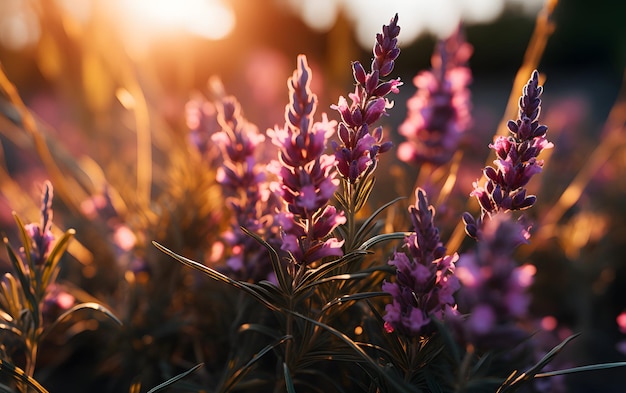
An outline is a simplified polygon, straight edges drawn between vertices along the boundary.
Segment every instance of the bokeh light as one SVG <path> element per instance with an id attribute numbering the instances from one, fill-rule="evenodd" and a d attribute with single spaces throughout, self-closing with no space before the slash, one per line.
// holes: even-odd
<path id="1" fill-rule="evenodd" d="M 358 42 L 364 48 L 371 46 L 372 39 L 383 24 L 387 22 L 390 14 L 398 13 L 403 16 L 402 39 L 405 44 L 412 42 L 422 34 L 430 34 L 442 38 L 448 36 L 462 20 L 467 24 L 488 23 L 493 21 L 502 14 L 506 6 L 514 7 L 523 13 L 533 15 L 543 6 L 544 0 L 441 0 L 437 1 L 423 0 L 387 0 L 383 2 L 374 0 L 283 0 L 313 29 L 317 31 L 327 31 L 333 26 L 339 12 L 343 11 L 353 24 Z"/>

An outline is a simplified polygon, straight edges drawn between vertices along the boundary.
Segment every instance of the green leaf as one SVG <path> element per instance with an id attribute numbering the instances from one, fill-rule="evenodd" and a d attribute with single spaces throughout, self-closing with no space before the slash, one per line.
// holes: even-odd
<path id="1" fill-rule="evenodd" d="M 96 311 L 104 315 L 120 326 L 124 325 L 112 312 L 102 305 L 94 302 L 89 302 L 87 303 L 82 303 L 74 306 L 66 311 L 57 318 L 47 329 L 47 331 L 51 331 L 55 327 L 69 318 L 73 314 L 79 311 L 83 310 L 87 310 Z"/>
<path id="2" fill-rule="evenodd" d="M 57 268 L 61 257 L 69 245 L 69 242 L 76 233 L 74 229 L 70 229 L 65 232 L 61 238 L 57 240 L 54 247 L 48 256 L 42 270 L 41 277 L 41 281 L 39 289 L 38 297 L 42 298 L 45 294 L 46 289 L 54 279 L 57 272 L 58 274 Z"/>
<path id="3" fill-rule="evenodd" d="M 324 278 L 307 284 L 302 287 L 302 289 L 306 289 L 312 287 L 314 287 L 327 282 L 338 281 L 345 281 L 349 280 L 360 279 L 368 277 L 372 273 L 368 272 L 359 272 L 357 273 L 348 273 L 336 275 L 329 277 Z"/>
<path id="4" fill-rule="evenodd" d="M 7 322 L 12 322 L 19 319 L 19 317 L 23 309 L 28 307 L 23 304 L 25 300 L 22 294 L 21 288 L 19 286 L 13 275 L 6 272 L 0 284 L 2 295 L 0 302 L 3 306 L 4 310 L 0 316 Z"/>
<path id="5" fill-rule="evenodd" d="M 533 378 L 543 378 L 575 373 L 582 372 L 601 370 L 622 367 L 626 367 L 626 362 L 613 362 L 611 363 L 607 363 L 591 365 L 575 367 L 571 368 L 542 373 L 535 374 Z"/>
<path id="6" fill-rule="evenodd" d="M 516 370 L 511 374 L 499 388 L 496 393 L 504 393 L 518 388 L 523 384 L 533 379 L 535 375 L 539 373 L 543 367 L 552 361 L 555 356 L 572 340 L 579 336 L 581 334 L 579 333 L 570 336 L 564 340 L 550 351 L 537 363 L 525 372 L 518 374 Z"/>
<path id="7" fill-rule="evenodd" d="M 286 341 L 292 339 L 292 336 L 286 335 L 266 346 L 258 352 L 243 366 L 236 371 L 233 375 L 227 382 L 222 390 L 227 392 L 232 390 L 231 389 L 237 382 L 240 379 L 250 371 L 252 366 L 258 361 L 266 354 L 272 350 Z"/>
<path id="8" fill-rule="evenodd" d="M 283 368 L 285 381 L 286 387 L 288 393 L 296 393 L 295 389 L 287 364 L 283 362 Z"/>
<path id="9" fill-rule="evenodd" d="M 327 274 L 340 267 L 369 253 L 365 250 L 356 250 L 351 252 L 336 260 L 331 261 L 323 264 L 318 267 L 313 269 L 309 269 L 305 274 L 304 278 L 298 286 L 297 290 L 301 290 L 305 287 L 308 287 L 310 283 L 317 281 L 321 279 Z"/>
<path id="10" fill-rule="evenodd" d="M 24 383 L 39 393 L 48 393 L 46 389 L 39 384 L 35 379 L 27 375 L 23 370 L 16 366 L 10 363 L 5 360 L 0 359 L 0 373 L 8 375 L 12 377 L 19 382 Z"/>
<path id="11" fill-rule="evenodd" d="M 281 309 L 277 306 L 264 297 L 261 293 L 264 289 L 256 285 L 241 281 L 235 280 L 211 268 L 177 254 L 156 242 L 153 240 L 152 244 L 161 251 L 187 266 L 195 269 L 205 274 L 215 280 L 227 284 L 252 296 L 270 309 L 276 311 Z"/>
<path id="12" fill-rule="evenodd" d="M 401 240 L 410 235 L 413 232 L 391 232 L 393 233 L 383 234 L 377 235 L 364 242 L 359 248 L 359 250 L 368 250 L 373 246 L 377 244 L 385 241 L 394 240 Z"/>
<path id="13" fill-rule="evenodd" d="M 356 190 L 354 197 L 354 213 L 360 211 L 367 201 L 373 189 L 375 182 L 375 176 L 369 176 L 366 178 L 357 185 Z"/>
<path id="14" fill-rule="evenodd" d="M 164 389 L 170 386 L 194 372 L 205 364 L 201 363 L 200 363 L 188 370 L 168 380 L 149 390 L 147 393 L 155 393 Z"/>
<path id="15" fill-rule="evenodd" d="M 4 241 L 7 246 L 8 254 L 15 272 L 18 276 L 21 285 L 22 293 L 28 304 L 22 305 L 22 309 L 28 309 L 34 315 L 38 315 L 38 302 L 35 297 L 32 289 L 30 276 L 25 272 L 22 260 L 9 244 L 7 238 L 4 238 Z"/>
<path id="16" fill-rule="evenodd" d="M 276 250 L 268 243 L 256 234 L 243 227 L 240 227 L 242 231 L 262 245 L 268 250 L 273 269 L 276 275 L 280 288 L 287 294 L 291 293 L 292 284 L 291 279 L 283 266 L 280 262 L 280 258 Z"/>
<path id="17" fill-rule="evenodd" d="M 379 214 L 392 205 L 401 200 L 407 197 L 398 197 L 380 207 L 371 214 L 363 223 L 360 227 L 355 236 L 355 243 L 361 243 L 361 239 L 367 235 L 370 231 L 368 228 L 373 221 Z"/>
<path id="18" fill-rule="evenodd" d="M 29 268 L 30 279 L 33 283 L 35 280 L 35 268 L 34 263 L 31 256 L 31 244 L 32 240 L 26 231 L 25 226 L 23 222 L 17 214 L 18 213 L 13 212 L 12 214 L 17 224 L 20 236 L 21 241 L 24 248 L 24 253 L 27 261 L 27 265 Z"/>
<path id="19" fill-rule="evenodd" d="M 324 311 L 331 307 L 335 305 L 357 300 L 370 298 L 382 296 L 390 296 L 390 294 L 386 292 L 362 292 L 364 293 L 359 293 L 341 296 L 341 297 L 334 299 L 326 304 L 321 310 Z"/>
<path id="20" fill-rule="evenodd" d="M 354 351 L 374 370 L 378 371 L 394 388 L 396 392 L 405 393 L 413 392 L 415 387 L 410 387 L 403 384 L 399 381 L 391 377 L 384 372 L 376 361 L 373 360 L 358 344 L 343 333 L 328 325 L 291 310 L 283 309 L 283 312 L 291 314 L 297 317 L 314 324 L 324 329 L 338 338 Z"/>

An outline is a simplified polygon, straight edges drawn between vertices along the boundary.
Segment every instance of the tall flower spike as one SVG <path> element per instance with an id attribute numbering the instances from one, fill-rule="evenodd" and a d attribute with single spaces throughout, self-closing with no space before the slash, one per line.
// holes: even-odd
<path id="1" fill-rule="evenodd" d="M 393 301 L 385 307 L 385 327 L 388 332 L 395 331 L 410 337 L 417 336 L 426 336 L 433 333 L 432 316 L 440 320 L 457 314 L 453 295 L 460 287 L 454 272 L 458 255 L 445 255 L 446 251 L 439 238 L 439 232 L 434 223 L 435 209 L 429 205 L 424 191 L 418 187 L 416 191 L 416 204 L 409 208 L 415 232 L 405 239 L 402 252 L 396 252 L 388 264 L 396 267 L 396 280 L 392 283 L 385 281 L 381 288 L 393 296 Z"/>
<path id="2" fill-rule="evenodd" d="M 268 135 L 279 150 L 278 160 L 273 162 L 267 168 L 279 178 L 272 188 L 283 200 L 285 209 L 276 217 L 284 232 L 282 248 L 293 256 L 294 262 L 300 265 L 307 265 L 327 256 L 343 256 L 341 248 L 343 242 L 329 236 L 334 229 L 345 222 L 344 214 L 328 204 L 339 184 L 335 169 L 336 161 L 334 157 L 323 153 L 326 147 L 328 138 L 333 134 L 337 122 L 329 121 L 324 114 L 321 122 L 312 123 L 317 103 L 317 97 L 310 91 L 310 80 L 311 72 L 304 55 L 299 55 L 297 61 L 297 69 L 288 81 L 290 102 L 286 107 L 285 113 L 286 125 L 282 128 L 276 127 L 267 131 Z"/>
<path id="3" fill-rule="evenodd" d="M 449 161 L 457 148 L 461 135 L 471 126 L 470 103 L 470 92 L 467 87 L 471 81 L 471 71 L 466 64 L 474 49 L 466 41 L 459 27 L 455 33 L 445 40 L 439 41 L 431 61 L 432 69 L 421 72 L 412 80 L 418 91 L 407 103 L 408 111 L 407 117 L 399 128 L 399 133 L 407 139 L 398 148 L 397 155 L 400 160 L 412 164 L 419 164 L 427 162 L 437 165 L 442 165 Z"/>
<path id="4" fill-rule="evenodd" d="M 225 193 L 228 197 L 227 202 L 231 207 L 234 215 L 230 230 L 223 234 L 231 252 L 227 260 L 227 265 L 238 279 L 253 281 L 272 279 L 272 268 L 267 251 L 252 238 L 241 231 L 242 226 L 268 239 L 271 235 L 272 215 L 278 204 L 269 191 L 262 165 L 256 161 L 255 154 L 257 146 L 265 140 L 264 136 L 258 133 L 256 126 L 247 122 L 243 116 L 239 103 L 234 97 L 225 97 L 218 106 L 218 121 L 222 130 L 212 135 L 212 140 L 223 151 L 224 165 L 218 169 L 217 180 L 222 186 Z"/>
<path id="5" fill-rule="evenodd" d="M 51 207 L 53 196 L 53 189 L 52 185 L 49 181 L 45 181 L 42 195 L 41 206 L 41 220 L 39 224 L 34 223 L 26 224 L 24 228 L 32 241 L 30 248 L 31 253 L 30 257 L 35 266 L 42 266 L 45 262 L 52 248 L 55 238 L 51 231 L 53 211 Z"/>
<path id="6" fill-rule="evenodd" d="M 542 171 L 543 161 L 536 159 L 543 149 L 552 148 L 553 144 L 546 139 L 547 126 L 539 124 L 538 119 L 540 111 L 542 87 L 538 85 L 538 72 L 535 70 L 524 88 L 519 103 L 519 118 L 515 121 L 509 121 L 507 125 L 513 137 L 498 136 L 490 147 L 495 151 L 497 158 L 494 162 L 497 168 L 486 167 L 484 173 L 488 179 L 485 189 L 493 190 L 499 189 L 500 195 L 494 191 L 490 192 L 491 203 L 481 203 L 481 206 L 485 212 L 490 213 L 497 209 L 502 210 L 521 210 L 532 206 L 536 200 L 535 196 L 525 196 L 526 191 L 524 187 L 534 175 Z M 482 202 L 481 193 L 477 188 L 474 195 Z"/>
<path id="7" fill-rule="evenodd" d="M 480 186 L 478 182 L 474 182 L 474 189 L 471 194 L 477 199 L 481 207 L 481 216 L 477 223 L 470 214 L 465 214 L 466 232 L 471 236 L 476 237 L 480 221 L 485 217 L 500 211 L 522 210 L 530 207 L 536 202 L 536 195 L 526 195 L 526 185 L 534 175 L 541 172 L 543 167 L 543 160 L 536 159 L 543 149 L 553 148 L 553 144 L 546 139 L 547 126 L 539 124 L 538 119 L 541 107 L 541 95 L 543 90 L 538 81 L 539 77 L 536 69 L 523 89 L 523 93 L 519 101 L 519 118 L 515 121 L 509 121 L 507 125 L 511 135 L 507 136 L 498 136 L 490 147 L 496 153 L 495 167 L 489 166 L 485 167 L 484 172 L 486 179 L 484 186 Z"/>
<path id="8" fill-rule="evenodd" d="M 400 50 L 397 46 L 397 38 L 401 28 L 397 25 L 398 19 L 397 13 L 389 24 L 383 26 L 383 32 L 377 34 L 373 51 L 374 57 L 372 61 L 371 72 L 367 73 L 359 61 L 352 62 L 353 75 L 356 83 L 355 91 L 348 96 L 352 101 L 350 105 L 343 96 L 339 97 L 338 104 L 330 106 L 339 112 L 342 120 L 338 127 L 338 134 L 341 144 L 333 142 L 338 169 L 341 175 L 351 183 L 355 183 L 368 174 L 372 173 L 376 167 L 378 160 L 378 155 L 391 149 L 392 145 L 391 141 L 383 142 L 381 126 L 370 132 L 372 125 L 394 105 L 385 98 L 390 92 L 399 93 L 398 87 L 402 85 L 399 79 L 381 80 L 392 72 Z"/>

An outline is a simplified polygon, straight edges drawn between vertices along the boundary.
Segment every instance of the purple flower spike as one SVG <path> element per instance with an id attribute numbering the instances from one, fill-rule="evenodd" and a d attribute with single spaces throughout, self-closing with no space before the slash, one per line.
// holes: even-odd
<path id="1" fill-rule="evenodd" d="M 350 105 L 344 96 L 339 97 L 338 103 L 330 107 L 338 111 L 342 119 L 337 131 L 341 144 L 334 144 L 335 155 L 339 172 L 348 182 L 353 184 L 374 171 L 378 161 L 378 155 L 387 151 L 391 148 L 391 142 L 382 142 L 382 128 L 374 129 L 375 137 L 370 134 L 371 126 L 383 116 L 394 104 L 384 97 L 391 93 L 397 94 L 402 83 L 399 79 L 386 80 L 380 79 L 389 75 L 393 70 L 395 62 L 401 50 L 397 47 L 397 37 L 401 29 L 397 24 L 398 18 L 397 13 L 388 25 L 383 26 L 383 32 L 376 35 L 376 42 L 373 50 L 374 56 L 371 67 L 371 72 L 367 73 L 361 63 L 357 61 L 352 63 L 353 76 L 356 83 L 355 92 L 348 95 L 351 101 Z"/>
<path id="2" fill-rule="evenodd" d="M 474 182 L 474 189 L 470 195 L 476 197 L 481 208 L 481 221 L 485 216 L 489 216 L 501 211 L 522 210 L 533 206 L 537 197 L 533 195 L 527 195 L 525 187 L 533 176 L 541 172 L 543 168 L 543 160 L 536 159 L 542 150 L 552 148 L 553 144 L 546 139 L 547 126 L 539 124 L 538 118 L 541 110 L 541 96 L 543 89 L 538 83 L 539 76 L 536 69 L 523 89 L 523 93 L 519 101 L 519 118 L 515 121 L 509 121 L 507 125 L 511 135 L 507 136 L 498 136 L 489 146 L 496 153 L 495 167 L 488 166 L 484 169 L 485 183 L 481 186 L 478 182 Z M 466 233 L 474 238 L 478 235 L 475 227 L 471 227 L 466 219 Z"/>
<path id="3" fill-rule="evenodd" d="M 529 236 L 528 228 L 519 221 L 512 218 L 510 212 L 499 212 L 483 223 L 480 240 L 475 251 L 462 254 L 457 265 L 456 274 L 463 285 L 459 293 L 459 306 L 463 312 L 472 312 L 464 327 L 467 340 L 483 347 L 488 346 L 492 348 L 515 342 L 515 339 L 523 335 L 522 329 L 515 326 L 515 322 L 523 319 L 527 314 L 530 298 L 526 291 L 531 284 L 536 268 L 532 265 L 518 265 L 512 256 L 518 246 L 528 243 Z"/>
<path id="4" fill-rule="evenodd" d="M 31 252 L 30 258 L 35 266 L 42 266 L 45 262 L 52 248 L 55 236 L 51 233 L 53 212 L 51 208 L 53 193 L 53 189 L 52 184 L 48 181 L 44 181 L 44 190 L 42 194 L 41 209 L 41 220 L 39 224 L 34 223 L 26 224 L 25 229 L 32 242 L 30 246 Z"/>
<path id="5" fill-rule="evenodd" d="M 283 233 L 283 243 L 281 248 L 292 255 L 294 264 L 307 265 L 329 256 L 341 256 L 343 242 L 329 236 L 336 227 L 346 222 L 344 214 L 328 204 L 339 184 L 336 174 L 337 160 L 332 156 L 323 154 L 329 137 L 334 133 L 336 122 L 328 120 L 324 113 L 321 122 L 312 123 L 316 107 L 317 98 L 310 90 L 311 71 L 304 55 L 298 56 L 297 68 L 288 82 L 290 99 L 285 111 L 286 125 L 282 128 L 276 127 L 267 131 L 268 135 L 279 150 L 279 158 L 268 166 L 269 171 L 277 176 L 278 181 L 272 185 L 272 190 L 283 199 L 285 210 L 276 216 L 277 222 L 281 225 Z"/>
<path id="6" fill-rule="evenodd" d="M 230 230 L 224 234 L 224 239 L 230 247 L 230 254 L 226 262 L 233 275 L 242 280 L 257 281 L 265 279 L 274 280 L 268 252 L 253 239 L 242 231 L 241 226 L 266 238 L 271 242 L 272 215 L 278 204 L 269 191 L 264 172 L 264 165 L 256 161 L 255 154 L 258 145 L 266 139 L 254 125 L 247 122 L 243 116 L 238 101 L 233 97 L 225 97 L 217 106 L 217 117 L 221 130 L 213 134 L 211 140 L 222 149 L 224 163 L 217 171 L 217 180 L 221 185 L 234 214 Z"/>
<path id="7" fill-rule="evenodd" d="M 407 141 L 400 144 L 397 155 L 400 160 L 415 165 L 427 162 L 437 165 L 442 165 L 449 161 L 457 148 L 461 135 L 471 126 L 470 103 L 470 93 L 467 87 L 471 81 L 471 72 L 466 64 L 473 51 L 472 46 L 466 42 L 459 28 L 453 35 L 444 41 L 440 41 L 431 61 L 433 69 L 420 72 L 413 80 L 418 92 L 407 102 L 408 114 L 398 131 Z"/>
<path id="8" fill-rule="evenodd" d="M 445 255 L 446 251 L 439 238 L 439 232 L 434 223 L 435 209 L 428 204 L 425 192 L 418 188 L 416 192 L 416 204 L 409 208 L 415 232 L 404 239 L 404 251 L 395 253 L 389 264 L 396 267 L 396 280 L 392 283 L 385 281 L 381 289 L 393 295 L 393 302 L 385 307 L 385 329 L 389 332 L 396 331 L 409 337 L 430 335 L 435 331 L 431 321 L 432 316 L 441 320 L 445 318 L 454 318 L 457 314 L 453 294 L 461 287 L 454 273 L 455 265 L 459 255 Z"/>

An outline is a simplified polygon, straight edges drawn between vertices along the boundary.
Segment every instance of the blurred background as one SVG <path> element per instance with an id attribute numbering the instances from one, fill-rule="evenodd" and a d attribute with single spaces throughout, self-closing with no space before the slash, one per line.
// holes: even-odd
<path id="1" fill-rule="evenodd" d="M 411 81 L 418 71 L 428 69 L 435 40 L 450 35 L 461 21 L 475 52 L 471 58 L 474 127 L 464 136 L 467 164 L 459 175 L 458 194 L 467 197 L 488 154 L 487 147 L 501 119 L 543 2 L 539 0 L 384 0 L 4 0 L 0 0 L 0 61 L 5 73 L 44 128 L 55 157 L 64 157 L 66 167 L 78 166 L 91 178 L 89 195 L 98 191 L 94 177 L 117 178 L 116 187 L 122 196 L 134 193 L 141 176 L 129 178 L 126 190 L 123 181 L 129 170 L 139 173 L 141 129 L 147 129 L 154 147 L 142 157 L 154 162 L 150 175 L 157 180 L 164 175 L 158 170 L 168 159 L 172 141 L 186 140 L 185 103 L 195 94 L 208 94 L 210 77 L 219 77 L 227 93 L 240 99 L 245 116 L 262 131 L 283 123 L 284 108 L 288 101 L 286 81 L 293 71 L 297 54 L 305 53 L 313 70 L 313 90 L 319 97 L 319 112 L 332 112 L 329 106 L 352 90 L 351 60 L 369 63 L 375 33 L 398 12 L 401 54 L 394 73 L 405 82 L 390 118 L 385 119 L 386 136 L 398 142 L 397 128 L 406 114 L 406 100 L 416 91 Z M 540 317 L 554 318 L 568 330 L 585 332 L 570 349 L 570 366 L 625 359 L 616 346 L 626 335 L 620 332 L 615 319 L 626 307 L 626 196 L 626 152 L 621 138 L 598 165 L 581 194 L 535 242 L 523 257 L 538 265 L 533 310 Z M 547 169 L 534 186 L 541 202 L 529 215 L 537 222 L 548 213 L 616 124 L 606 122 L 620 92 L 626 66 L 626 2 L 612 1 L 560 0 L 551 18 L 555 26 L 538 67 L 545 84 L 542 122 L 549 126 L 548 138 L 556 144 Z M 36 203 L 40 183 L 50 176 L 19 129 L 20 120 L 5 99 L 0 103 L 5 119 L 0 123 L 4 165 L 12 180 Z M 386 181 L 395 195 L 378 194 L 380 201 L 411 194 L 415 171 L 389 155 L 381 165 L 388 170 L 402 169 L 406 183 L 391 175 Z M 8 194 L 5 182 L 0 203 L 1 231 L 11 232 L 11 210 L 23 211 L 33 221 L 37 217 L 18 200 L 19 194 Z M 93 295 L 113 292 L 88 264 L 80 263 L 76 279 Z M 612 371 L 600 371 L 595 378 L 573 377 L 579 391 L 594 391 Z M 54 220 L 61 228 L 78 224 L 60 213 Z M 624 110 L 617 114 L 617 133 L 624 134 Z"/>

